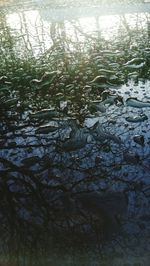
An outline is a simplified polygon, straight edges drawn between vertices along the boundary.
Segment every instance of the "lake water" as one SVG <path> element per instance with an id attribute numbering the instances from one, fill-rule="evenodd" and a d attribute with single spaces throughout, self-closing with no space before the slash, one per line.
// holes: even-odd
<path id="1" fill-rule="evenodd" d="M 0 118 L 0 180 L 2 232 L 2 240 L 6 239 L 5 245 L 1 244 L 2 256 L 5 250 L 12 255 L 26 257 L 29 249 L 35 245 L 33 253 L 39 251 L 39 257 L 45 255 L 45 259 L 50 256 L 48 246 L 57 250 L 77 250 L 75 245 L 97 250 L 111 255 L 120 259 L 125 253 L 129 258 L 115 264 L 120 265 L 139 263 L 139 265 L 148 265 L 149 260 L 150 206 L 149 202 L 150 190 L 150 128 L 149 124 L 150 114 L 150 83 L 149 79 L 150 69 L 150 4 L 99 6 L 95 5 L 79 6 L 55 6 L 47 2 L 33 1 L 25 1 L 23 5 L 18 1 L 2 1 L 0 15 L 0 101 L 1 107 Z M 23 265 L 18 256 L 19 265 Z M 7 216 L 5 210 L 9 210 Z M 36 246 L 34 242 L 38 238 Z M 41 260 L 40 265 L 45 262 Z"/>

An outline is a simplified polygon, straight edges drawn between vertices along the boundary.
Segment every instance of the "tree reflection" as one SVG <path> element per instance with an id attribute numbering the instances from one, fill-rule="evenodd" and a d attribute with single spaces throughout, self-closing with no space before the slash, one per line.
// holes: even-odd
<path id="1" fill-rule="evenodd" d="M 149 201 L 149 183 L 144 181 L 149 178 L 149 168 L 148 135 L 143 135 L 145 131 L 149 132 L 147 121 L 148 112 L 142 116 L 128 105 L 127 96 L 133 101 L 134 97 L 130 93 L 137 91 L 136 84 L 147 87 L 145 79 L 149 77 L 149 33 L 147 29 L 149 25 L 149 14 L 143 15 L 138 14 L 134 15 L 135 22 L 133 27 L 127 15 L 119 16 L 119 24 L 117 35 L 113 35 L 108 38 L 100 28 L 101 18 L 95 17 L 95 29 L 93 33 L 86 31 L 79 19 L 70 21 L 45 23 L 39 15 L 36 19 L 35 30 L 31 32 L 26 12 L 19 12 L 20 28 L 16 31 L 9 23 L 5 13 L 1 14 L 0 27 L 1 52 L 0 83 L 1 122 L 0 137 L 0 187 L 1 247 L 3 252 L 20 259 L 20 255 L 33 254 L 38 251 L 41 256 L 49 255 L 49 250 L 92 247 L 100 249 L 112 241 L 124 236 L 129 237 L 128 232 L 132 223 L 136 228 L 137 232 L 144 235 L 148 216 L 147 212 Z M 144 98 L 135 102 L 140 105 Z M 128 86 L 132 86 L 132 91 L 128 92 Z M 141 124 L 135 123 L 135 116 Z M 141 216 L 145 219 L 141 226 Z M 130 125 L 129 118 L 134 121 Z M 146 24 L 142 22 L 146 17 Z M 149 104 L 145 98 L 144 103 Z M 18 266 L 23 262 L 19 261 Z"/>

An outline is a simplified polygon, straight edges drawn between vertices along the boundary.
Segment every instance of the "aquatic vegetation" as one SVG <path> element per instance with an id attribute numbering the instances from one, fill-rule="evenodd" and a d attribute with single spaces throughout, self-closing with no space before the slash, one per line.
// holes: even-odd
<path id="1" fill-rule="evenodd" d="M 128 69 L 133 70 L 140 69 L 144 67 L 146 63 L 144 60 L 144 58 L 133 58 L 133 59 L 124 64 L 124 67 Z"/>
<path id="2" fill-rule="evenodd" d="M 65 30 L 58 27 L 55 33 L 55 42 L 53 46 L 36 57 L 27 50 L 27 44 L 24 43 L 23 48 L 26 52 L 26 57 L 21 57 L 17 52 L 17 48 L 13 33 L 7 25 L 6 22 L 1 24 L 1 31 L 5 33 L 5 26 L 8 29 L 7 34 L 3 40 L 2 44 L 4 47 L 1 56 L 1 67 L 0 72 L 1 76 L 1 80 L 4 84 L 4 88 L 7 88 L 8 84 L 7 83 L 11 81 L 10 91 L 14 88 L 19 91 L 20 97 L 23 99 L 29 90 L 31 92 L 30 99 L 27 95 L 29 102 L 32 98 L 36 105 L 38 95 L 39 99 L 47 101 L 47 105 L 50 103 L 59 101 L 60 95 L 57 94 L 62 92 L 61 99 L 63 100 L 70 99 L 73 103 L 74 106 L 79 106 L 79 97 L 83 104 L 88 101 L 89 97 L 85 92 L 83 88 L 90 85 L 92 86 L 92 95 L 97 98 L 106 88 L 110 90 L 119 85 L 125 82 L 129 71 L 128 67 L 135 65 L 139 69 L 137 78 L 144 76 L 144 77 L 148 76 L 149 62 L 148 55 L 147 40 L 141 38 L 141 32 L 133 32 L 132 41 L 134 44 L 134 38 L 139 39 L 141 44 L 141 50 L 137 51 L 137 48 L 133 46 L 128 52 L 126 48 L 126 44 L 123 40 L 121 34 L 128 36 L 128 32 L 124 31 L 122 34 L 122 27 L 118 36 L 119 43 L 105 40 L 105 38 L 94 37 L 94 40 L 91 40 L 92 36 L 87 36 L 83 46 L 80 42 L 74 43 L 66 36 L 59 34 L 59 30 Z M 11 40 L 12 50 L 13 50 L 13 56 L 6 58 L 4 51 L 6 52 L 5 45 L 9 44 L 7 40 Z M 23 35 L 20 40 L 25 42 Z M 49 99 L 44 99 L 49 94 Z M 38 46 L 43 45 L 40 42 Z M 83 38 L 84 36 L 84 32 L 82 32 Z M 12 54 L 12 51 L 7 54 Z M 12 64 L 13 66 L 13 73 L 12 70 Z"/>

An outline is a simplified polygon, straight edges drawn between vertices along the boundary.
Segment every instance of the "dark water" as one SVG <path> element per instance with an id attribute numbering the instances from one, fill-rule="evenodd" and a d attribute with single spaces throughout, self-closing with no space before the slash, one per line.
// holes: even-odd
<path id="1" fill-rule="evenodd" d="M 131 6 L 125 7 L 128 12 L 124 14 L 118 14 L 118 9 L 110 15 L 93 13 L 97 9 L 86 9 L 87 13 L 80 11 L 75 18 L 74 14 L 77 10 L 65 8 L 55 9 L 38 3 L 28 1 L 22 6 L 16 2 L 3 6 L 0 12 L 0 116 L 0 173 L 1 261 L 16 265 L 100 265 L 103 257 L 103 265 L 126 265 L 148 265 L 149 257 L 150 210 L 149 206 L 150 186 L 150 158 L 150 136 L 149 132 L 150 106 L 149 76 L 150 72 L 150 28 L 149 13 L 142 4 L 137 12 Z"/>

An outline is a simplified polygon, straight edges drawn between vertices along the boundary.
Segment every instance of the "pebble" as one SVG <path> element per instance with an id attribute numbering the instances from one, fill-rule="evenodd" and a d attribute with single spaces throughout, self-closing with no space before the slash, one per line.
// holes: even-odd
<path id="1" fill-rule="evenodd" d="M 134 142 L 135 142 L 140 145 L 143 146 L 144 146 L 144 144 L 145 140 L 143 135 L 135 135 L 133 138 Z"/>
<path id="2" fill-rule="evenodd" d="M 134 127 L 129 127 L 129 130 L 134 130 Z"/>

